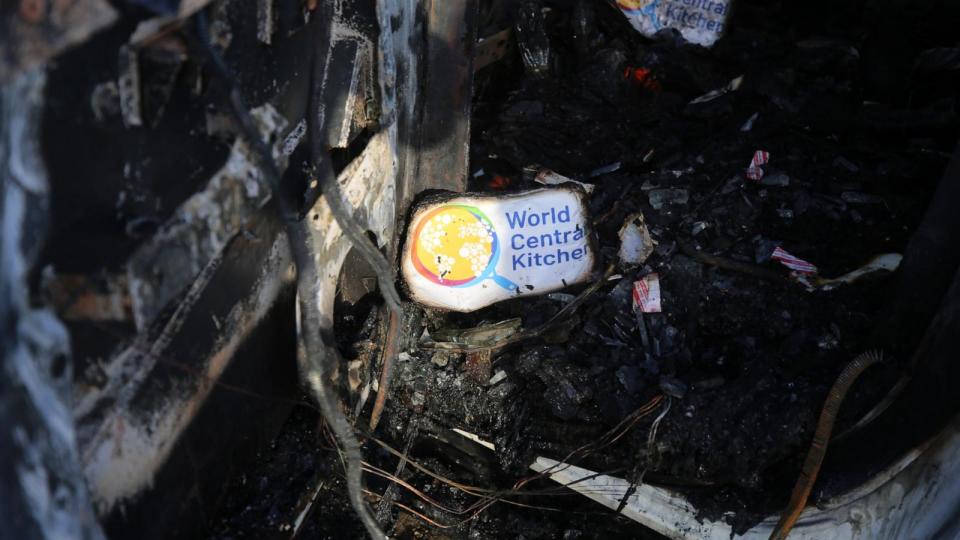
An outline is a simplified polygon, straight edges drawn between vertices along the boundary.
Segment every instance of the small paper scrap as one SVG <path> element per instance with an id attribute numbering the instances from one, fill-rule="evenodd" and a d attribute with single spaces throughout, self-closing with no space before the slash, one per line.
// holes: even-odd
<path id="1" fill-rule="evenodd" d="M 745 175 L 748 179 L 758 181 L 762 179 L 764 175 L 763 165 L 769 162 L 770 155 L 769 152 L 761 150 L 756 150 L 750 164 L 746 170 Z"/>
<path id="2" fill-rule="evenodd" d="M 619 256 L 622 263 L 630 265 L 638 265 L 643 263 L 654 251 L 656 243 L 651 236 L 641 213 L 636 213 L 627 218 L 619 232 L 620 244 Z"/>
<path id="3" fill-rule="evenodd" d="M 771 258 L 776 260 L 791 270 L 803 275 L 814 275 L 819 272 L 816 266 L 789 253 L 778 246 L 773 251 Z"/>
<path id="4" fill-rule="evenodd" d="M 635 311 L 647 313 L 657 313 L 661 312 L 661 296 L 659 280 L 657 273 L 652 273 L 645 276 L 638 281 L 634 282 L 633 289 L 633 306 Z"/>
<path id="5" fill-rule="evenodd" d="M 549 169 L 541 169 L 533 180 L 540 185 L 557 186 L 566 183 L 573 183 L 582 187 L 586 193 L 591 194 L 595 187 L 594 185 L 581 182 L 572 179 L 555 172 Z"/>

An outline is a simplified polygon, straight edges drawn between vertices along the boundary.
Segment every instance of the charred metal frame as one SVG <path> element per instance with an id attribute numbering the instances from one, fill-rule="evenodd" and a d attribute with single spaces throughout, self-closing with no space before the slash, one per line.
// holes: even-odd
<path id="1" fill-rule="evenodd" d="M 102 386 L 78 388 L 72 414 L 80 453 L 73 460 L 86 476 L 91 499 L 107 530 L 112 534 L 137 533 L 141 538 L 198 533 L 223 496 L 215 490 L 271 439 L 296 396 L 295 325 L 292 286 L 296 275 L 268 187 L 246 145 L 237 140 L 200 190 L 183 200 L 156 232 L 121 261 L 125 274 L 107 279 L 114 284 L 129 284 L 126 291 L 110 288 L 95 304 L 127 307 L 102 314 L 108 319 L 133 325 L 135 333 L 129 338 L 115 336 L 115 348 L 99 364 Z M 462 190 L 465 187 L 476 4 L 441 0 L 337 1 L 328 83 L 342 90 L 324 108 L 328 124 L 333 124 L 329 146 L 343 149 L 353 158 L 338 172 L 337 182 L 355 217 L 392 259 L 402 210 L 420 190 L 435 188 Z M 259 9 L 255 31 L 247 37 L 245 27 L 231 27 L 230 4 L 212 6 L 220 30 L 234 35 L 226 50 L 227 61 L 246 61 L 242 57 L 256 40 L 255 58 L 285 57 L 273 85 L 256 87 L 265 81 L 241 80 L 264 138 L 292 182 L 299 172 L 299 148 L 306 129 L 309 68 L 296 60 L 308 58 L 310 23 L 282 33 L 283 2 L 260 2 L 271 9 Z M 307 185 L 304 196 L 309 204 L 303 216 L 311 224 L 319 269 L 318 295 L 313 299 L 322 315 L 320 332 L 333 332 L 333 307 L 342 265 L 351 248 L 317 189 Z M 141 22 L 122 55 L 125 60 L 116 89 L 124 119 L 139 118 L 132 126 L 148 124 L 140 60 L 165 35 L 180 30 L 182 17 L 204 7 L 205 2 L 185 2 L 179 13 Z M 63 46 L 52 39 L 79 41 L 110 21 L 109 15 L 82 27 L 70 28 L 66 39 L 51 35 L 51 52 L 36 60 L 39 64 Z M 80 487 L 75 502 L 80 508 L 88 504 Z M 93 536 L 100 534 L 92 517 L 85 522 Z M 75 305 L 75 298 L 65 294 L 65 307 Z M 162 521 L 174 528 L 151 526 Z"/>

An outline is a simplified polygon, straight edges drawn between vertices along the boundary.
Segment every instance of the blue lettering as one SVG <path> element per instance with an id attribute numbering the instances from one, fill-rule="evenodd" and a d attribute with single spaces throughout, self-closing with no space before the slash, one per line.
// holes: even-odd
<path id="1" fill-rule="evenodd" d="M 518 233 L 511 236 L 511 248 L 518 250 L 523 248 L 523 235 Z"/>
<path id="2" fill-rule="evenodd" d="M 575 260 L 579 260 L 583 258 L 585 254 L 585 252 L 584 248 L 577 248 L 572 251 L 571 255 Z"/>
<path id="3" fill-rule="evenodd" d="M 518 227 L 523 228 L 526 220 L 526 209 L 521 213 L 517 212 L 509 212 L 505 214 L 510 228 L 514 229 Z"/>
<path id="4" fill-rule="evenodd" d="M 556 256 L 551 254 L 546 254 L 548 255 L 544 255 L 543 260 L 545 265 L 554 265 L 556 261 Z"/>
<path id="5" fill-rule="evenodd" d="M 677 12 L 678 8 L 677 4 L 670 3 L 667 7 L 665 14 L 665 18 L 668 20 L 675 20 L 677 17 Z"/>
<path id="6" fill-rule="evenodd" d="M 514 254 L 512 257 L 512 265 L 514 270 L 517 270 L 519 268 L 527 268 L 523 261 L 523 253 L 520 254 Z"/>

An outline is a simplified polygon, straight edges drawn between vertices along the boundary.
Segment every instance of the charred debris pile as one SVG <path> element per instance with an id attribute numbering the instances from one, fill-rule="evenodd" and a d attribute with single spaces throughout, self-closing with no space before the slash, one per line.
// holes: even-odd
<path id="1" fill-rule="evenodd" d="M 530 465 L 541 455 L 630 481 L 669 487 L 691 499 L 703 518 L 724 519 L 740 532 L 786 506 L 829 389 L 849 361 L 866 350 L 883 350 L 888 360 L 867 371 L 847 395 L 835 429 L 842 433 L 870 411 L 897 382 L 907 359 L 883 333 L 885 309 L 898 279 L 895 270 L 957 139 L 956 62 L 936 52 L 938 24 L 907 8 L 899 18 L 876 3 L 832 10 L 785 2 L 737 2 L 721 39 L 710 48 L 691 44 L 669 29 L 644 38 L 608 3 L 585 1 L 520 3 L 516 19 L 481 18 L 481 37 L 512 27 L 506 57 L 477 71 L 470 156 L 471 190 L 503 194 L 542 186 L 543 178 L 558 175 L 587 184 L 600 262 L 594 282 L 547 295 L 511 300 L 464 315 L 406 305 L 403 343 L 383 417 L 365 445 L 367 487 L 382 524 L 391 534 L 491 538 L 511 532 L 535 539 L 650 535 L 634 523 L 531 472 Z M 298 527 L 331 534 L 356 526 L 337 488 L 339 466 L 314 412 L 304 408 L 294 415 L 261 469 L 236 488 L 230 514 L 219 531 L 223 536 L 291 523 L 285 509 L 304 496 L 324 500 Z M 382 338 L 373 296 L 338 305 L 338 341 L 347 360 L 367 359 Z M 343 373 L 344 394 L 351 409 L 361 400 L 349 373 Z M 637 304 L 634 283 L 643 281 L 660 302 Z M 847 274 L 872 263 L 876 267 L 857 279 Z M 832 494 L 814 489 L 811 503 Z"/>

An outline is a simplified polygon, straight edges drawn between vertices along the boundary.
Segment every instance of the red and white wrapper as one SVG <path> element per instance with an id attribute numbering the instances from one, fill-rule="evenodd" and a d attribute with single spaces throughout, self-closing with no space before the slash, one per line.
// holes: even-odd
<path id="1" fill-rule="evenodd" d="M 661 295 L 658 273 L 652 273 L 645 276 L 633 284 L 633 307 L 635 311 L 647 313 L 657 313 L 661 312 Z"/>
<path id="2" fill-rule="evenodd" d="M 798 274 L 805 275 L 814 275 L 819 272 L 816 266 L 789 253 L 778 246 L 772 253 L 771 258 L 778 261 L 785 266 Z"/>
<path id="3" fill-rule="evenodd" d="M 758 181 L 763 178 L 764 174 L 763 165 L 769 162 L 770 155 L 769 152 L 761 150 L 756 150 L 750 164 L 746 170 L 745 175 L 748 179 Z"/>

